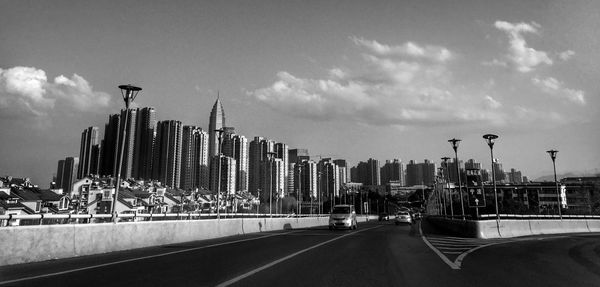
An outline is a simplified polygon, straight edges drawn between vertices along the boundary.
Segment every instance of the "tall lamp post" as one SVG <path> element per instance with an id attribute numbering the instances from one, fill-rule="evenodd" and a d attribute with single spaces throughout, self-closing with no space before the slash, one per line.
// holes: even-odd
<path id="1" fill-rule="evenodd" d="M 558 152 L 557 150 L 548 150 L 547 152 L 550 156 L 552 160 L 553 164 L 554 174 L 555 183 L 556 187 L 557 199 L 559 216 L 562 221 L 561 201 L 559 187 L 557 179 L 556 168 L 555 162 L 556 156 Z"/>
<path id="2" fill-rule="evenodd" d="M 272 212 L 273 186 L 273 160 L 274 156 L 278 153 L 272 152 L 268 152 L 267 154 L 268 158 L 269 172 L 269 195 L 270 193 L 269 200 L 269 212 L 271 218 L 272 216 Z"/>
<path id="3" fill-rule="evenodd" d="M 442 189 L 439 198 L 441 204 L 443 208 L 443 212 L 446 217 L 447 215 L 446 203 L 445 201 L 444 188 L 443 182 L 444 184 L 444 176 L 443 167 L 440 167 L 439 170 L 441 176 L 441 180 L 439 181 L 443 184 L 441 185 Z M 440 208 L 440 213 L 442 212 L 442 208 Z"/>
<path id="4" fill-rule="evenodd" d="M 463 201 L 462 186 L 458 159 L 457 152 L 458 147 L 461 140 L 459 139 L 454 138 L 447 141 L 450 142 L 455 153 L 455 160 L 457 173 L 458 181 L 459 187 L 458 185 L 459 190 L 460 200 L 461 205 L 462 219 L 465 220 L 464 204 Z"/>
<path id="5" fill-rule="evenodd" d="M 482 137 L 486 139 L 487 143 L 490 148 L 491 159 L 492 169 L 492 177 L 494 193 L 495 200 L 495 204 L 496 218 L 498 222 L 500 219 L 499 215 L 498 200 L 497 190 L 496 183 L 495 174 L 494 161 L 493 152 L 493 148 L 495 141 L 498 137 L 497 135 L 491 134 L 487 134 Z"/>
<path id="6" fill-rule="evenodd" d="M 218 159 L 217 178 L 216 188 L 217 202 L 217 219 L 220 219 L 220 198 L 221 176 L 221 160 L 222 138 L 224 131 L 223 129 L 215 129 L 219 143 L 218 146 L 217 161 Z"/>
<path id="7" fill-rule="evenodd" d="M 448 188 L 450 205 L 451 218 L 455 217 L 454 216 L 453 203 L 453 199 L 452 192 L 449 185 L 450 181 L 449 180 L 448 161 L 451 158 L 447 157 L 443 157 L 441 158 L 445 166 L 446 172 L 446 183 Z"/>
<path id="8" fill-rule="evenodd" d="M 119 160 L 117 168 L 117 173 L 115 191 L 111 209 L 113 222 L 116 223 L 117 221 L 116 203 L 118 199 L 118 195 L 121 181 L 121 171 L 125 146 L 125 142 L 127 137 L 127 129 L 129 113 L 129 107 L 130 103 L 134 101 L 139 92 L 143 89 L 129 84 L 127 85 L 119 85 L 118 87 L 121 91 L 122 97 L 125 103 L 125 117 L 123 127 L 122 138 L 119 150 Z"/>

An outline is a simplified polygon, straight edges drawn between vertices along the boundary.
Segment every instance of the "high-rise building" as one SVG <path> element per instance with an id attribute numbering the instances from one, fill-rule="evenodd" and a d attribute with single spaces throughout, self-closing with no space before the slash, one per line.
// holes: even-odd
<path id="1" fill-rule="evenodd" d="M 234 135 L 232 139 L 233 143 L 233 153 L 232 157 L 236 160 L 236 173 L 237 177 L 236 182 L 236 191 L 241 192 L 248 192 L 248 168 L 249 170 L 248 161 L 248 141 L 246 137 L 241 135 Z"/>
<path id="2" fill-rule="evenodd" d="M 120 118 L 119 114 L 114 114 L 109 116 L 108 122 L 105 126 L 104 138 L 101 145 L 101 169 L 100 176 L 116 176 L 116 170 L 115 168 L 117 160 L 117 145 L 119 141 L 119 134 Z"/>
<path id="3" fill-rule="evenodd" d="M 169 120 L 167 121 L 160 121 L 157 126 L 157 133 L 153 167 L 153 178 L 158 180 L 166 186 L 173 188 L 180 188 L 181 170 L 182 134 L 183 132 L 183 127 L 181 121 Z"/>
<path id="4" fill-rule="evenodd" d="M 481 163 L 475 162 L 475 160 L 474 159 L 470 159 L 465 162 L 465 169 L 474 169 L 481 170 Z"/>
<path id="5" fill-rule="evenodd" d="M 213 175 L 211 178 L 211 186 L 214 186 L 213 190 L 217 191 L 217 185 L 220 181 L 219 192 L 222 194 L 228 195 L 232 195 L 236 194 L 236 160 L 232 157 L 221 155 L 216 155 L 211 162 L 211 170 L 214 170 Z"/>
<path id="6" fill-rule="evenodd" d="M 79 166 L 77 172 L 77 179 L 80 179 L 90 174 L 97 174 L 98 170 L 97 164 L 99 159 L 93 157 L 99 155 L 94 151 L 98 149 L 99 141 L 98 143 L 99 131 L 99 127 L 89 127 L 83 131 L 81 137 L 80 150 L 79 157 L 80 161 Z"/>
<path id="7" fill-rule="evenodd" d="M 297 187 L 296 181 L 298 180 L 298 176 L 296 172 L 295 172 L 297 164 L 301 163 L 301 162 L 310 160 L 310 155 L 309 157 L 308 149 L 288 149 L 288 174 L 287 189 L 289 193 L 293 191 L 297 197 L 299 191 Z"/>
<path id="8" fill-rule="evenodd" d="M 283 143 L 276 143 L 274 147 L 275 157 L 280 159 L 282 160 L 283 168 L 283 175 L 278 175 L 283 178 L 283 193 L 286 197 L 289 193 L 288 189 L 289 183 L 289 148 L 287 144 Z"/>
<path id="9" fill-rule="evenodd" d="M 137 109 L 130 109 L 127 111 L 121 109 L 121 113 L 109 116 L 109 121 L 106 125 L 104 139 L 102 145 L 101 159 L 102 163 L 102 175 L 111 176 L 116 176 L 119 160 L 120 151 L 122 147 L 125 115 L 129 114 L 126 132 L 126 136 L 121 168 L 121 177 L 125 179 L 132 177 L 134 151 L 135 145 L 135 135 L 137 116 Z"/>
<path id="10" fill-rule="evenodd" d="M 249 192 L 255 195 L 258 195 L 262 189 L 262 183 L 263 173 L 262 162 L 268 159 L 268 152 L 273 152 L 274 146 L 274 142 L 265 139 L 265 138 L 256 136 L 249 144 L 249 187 L 248 185 Z"/>
<path id="11" fill-rule="evenodd" d="M 345 159 L 337 159 L 332 162 L 337 165 L 339 169 L 339 178 L 340 184 L 344 184 L 348 182 L 348 172 L 347 163 Z"/>
<path id="12" fill-rule="evenodd" d="M 181 163 L 181 178 L 180 185 L 182 189 L 188 190 L 198 188 L 206 189 L 209 185 L 208 183 L 209 171 L 207 154 L 208 146 L 208 134 L 198 127 L 194 126 L 183 126 L 182 142 Z"/>
<path id="13" fill-rule="evenodd" d="M 406 165 L 406 186 L 423 185 L 433 185 L 435 181 L 435 173 L 436 171 L 435 164 L 430 162 L 431 161 L 425 159 L 423 163 L 417 163 L 412 160 Z"/>
<path id="14" fill-rule="evenodd" d="M 523 179 L 521 171 L 516 170 L 513 168 L 511 168 L 511 170 L 508 174 L 508 179 L 509 183 L 514 184 L 521 184 L 523 181 Z"/>
<path id="15" fill-rule="evenodd" d="M 318 173 L 318 184 L 319 192 L 323 197 L 331 200 L 335 197 L 340 195 L 340 190 L 339 169 L 337 165 L 330 159 L 321 159 L 317 165 Z"/>
<path id="16" fill-rule="evenodd" d="M 156 120 L 155 109 L 152 107 L 146 107 L 137 110 L 136 128 L 135 137 L 135 145 L 133 157 L 133 164 L 132 177 L 139 179 L 150 179 L 152 176 L 152 169 L 156 130 L 157 121 Z"/>
<path id="17" fill-rule="evenodd" d="M 214 131 L 218 130 L 222 130 L 226 125 L 226 120 L 224 111 L 223 107 L 219 98 L 218 97 L 213 106 L 210 114 L 209 123 L 209 131 L 208 129 L 209 137 L 209 161 L 216 155 L 218 154 L 219 150 L 219 141 L 217 133 Z"/>
<path id="18" fill-rule="evenodd" d="M 357 165 L 356 174 L 356 178 L 351 181 L 355 182 L 363 183 L 363 185 L 380 185 L 380 174 L 379 161 L 371 158 L 366 162 L 361 162 Z"/>
<path id="19" fill-rule="evenodd" d="M 311 160 L 304 160 L 295 164 L 294 165 L 294 178 L 297 178 L 299 180 L 295 180 L 294 189 L 296 194 L 300 194 L 300 200 L 303 202 L 308 202 L 311 200 L 311 196 L 315 200 L 317 199 L 318 183 L 318 176 L 317 163 Z"/>
<path id="20" fill-rule="evenodd" d="M 495 177 L 497 183 L 505 182 L 506 181 L 506 177 L 504 169 L 503 171 L 502 163 L 499 162 L 498 159 L 494 159 L 493 165 L 493 169 Z"/>
<path id="21" fill-rule="evenodd" d="M 63 160 L 58 160 L 58 165 L 56 179 L 56 186 L 63 189 L 63 194 L 69 194 L 72 190 L 72 186 L 77 176 L 79 161 L 79 157 L 68 157 Z"/>
<path id="22" fill-rule="evenodd" d="M 121 171 L 121 177 L 124 179 L 132 178 L 133 164 L 133 160 L 135 145 L 135 135 L 137 119 L 137 109 L 130 109 L 127 111 L 122 109 L 120 117 L 124 119 L 120 121 L 120 129 L 119 137 L 122 142 L 122 138 L 123 124 L 125 123 L 124 118 L 129 112 L 128 118 L 125 143 Z M 121 143 L 117 143 L 118 149 L 119 151 L 121 147 Z M 119 160 L 117 157 L 117 163 Z"/>
<path id="23" fill-rule="evenodd" d="M 386 160 L 385 164 L 381 168 L 381 184 L 386 184 L 391 181 L 400 182 L 402 185 L 404 181 L 404 170 L 402 162 L 397 159 L 392 160 L 394 161 Z"/>

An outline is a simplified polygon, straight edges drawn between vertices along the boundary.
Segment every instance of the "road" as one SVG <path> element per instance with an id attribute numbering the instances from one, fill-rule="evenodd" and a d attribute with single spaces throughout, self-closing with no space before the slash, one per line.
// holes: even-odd
<path id="1" fill-rule="evenodd" d="M 76 258 L 0 267 L 0 286 L 462 286 L 600 286 L 600 234 L 583 234 L 490 240 L 457 238 L 438 234 L 425 223 L 397 226 L 390 222 L 371 222 L 360 224 L 357 231 L 329 231 L 326 227 L 263 233 L 201 241 Z"/>

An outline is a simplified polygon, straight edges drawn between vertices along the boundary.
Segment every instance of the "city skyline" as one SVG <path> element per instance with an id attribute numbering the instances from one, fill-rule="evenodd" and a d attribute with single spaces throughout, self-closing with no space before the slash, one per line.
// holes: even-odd
<path id="1" fill-rule="evenodd" d="M 376 3 L 347 3 L 340 9 L 332 2 L 317 4 L 262 2 L 250 7 L 242 3 L 182 3 L 178 7 L 152 2 L 125 2 L 120 9 L 99 3 L 71 3 L 55 1 L 37 6 L 27 2 L 0 4 L 3 45 L 0 56 L 7 61 L 0 66 L 1 164 L 1 174 L 29 178 L 46 187 L 61 158 L 78 156 L 81 131 L 91 126 L 101 127 L 107 116 L 124 108 L 116 85 L 130 83 L 139 85 L 144 89 L 134 103 L 139 107 L 155 107 L 160 120 L 178 120 L 187 125 L 207 127 L 210 109 L 218 94 L 227 110 L 228 124 L 250 139 L 257 135 L 286 143 L 291 148 L 308 149 L 311 154 L 334 154 L 349 161 L 349 167 L 365 159 L 433 160 L 453 154 L 447 138 L 463 138 L 458 154 L 461 160 L 473 158 L 489 170 L 489 149 L 481 137 L 486 132 L 500 135 L 493 153 L 506 167 L 515 167 L 531 178 L 552 174 L 552 164 L 545 150 L 558 149 L 557 172 L 598 172 L 600 135 L 595 130 L 600 121 L 597 110 L 599 88 L 593 79 L 598 70 L 596 19 L 591 13 L 599 4 L 590 1 L 482 3 L 445 4 L 380 2 Z M 127 18 L 127 8 L 139 10 L 138 17 Z"/>

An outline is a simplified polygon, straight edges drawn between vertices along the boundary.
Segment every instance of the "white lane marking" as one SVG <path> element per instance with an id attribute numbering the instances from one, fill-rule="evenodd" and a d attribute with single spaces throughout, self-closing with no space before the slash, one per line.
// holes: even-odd
<path id="1" fill-rule="evenodd" d="M 271 234 L 254 238 L 243 239 L 232 241 L 220 243 L 180 250 L 158 254 L 128 259 L 106 263 L 84 267 L 52 273 L 45 274 L 33 276 L 10 280 L 4 281 L 0 281 L 0 285 L 8 284 L 13 283 L 42 278 L 65 274 L 97 268 L 124 263 L 159 257 L 203 249 L 225 245 L 261 239 L 276 236 L 286 235 L 292 233 L 301 232 L 301 230 L 283 233 L 279 233 Z"/>
<path id="2" fill-rule="evenodd" d="M 444 262 L 453 269 L 456 270 L 460 269 L 460 266 L 456 265 L 455 263 L 450 261 L 447 257 L 431 244 L 423 234 L 422 231 L 421 226 L 419 226 L 420 236 L 421 234 L 422 239 L 431 250 L 439 256 L 442 260 Z"/>
<path id="3" fill-rule="evenodd" d="M 261 271 L 269 268 L 280 263 L 306 252 L 332 242 L 348 236 L 372 229 L 381 227 L 384 225 L 380 225 L 373 227 L 364 229 L 343 235 L 312 246 L 289 255 L 271 262 L 267 264 L 243 274 L 231 279 L 216 285 L 218 287 L 223 287 L 228 286 L 250 276 L 251 276 Z"/>

